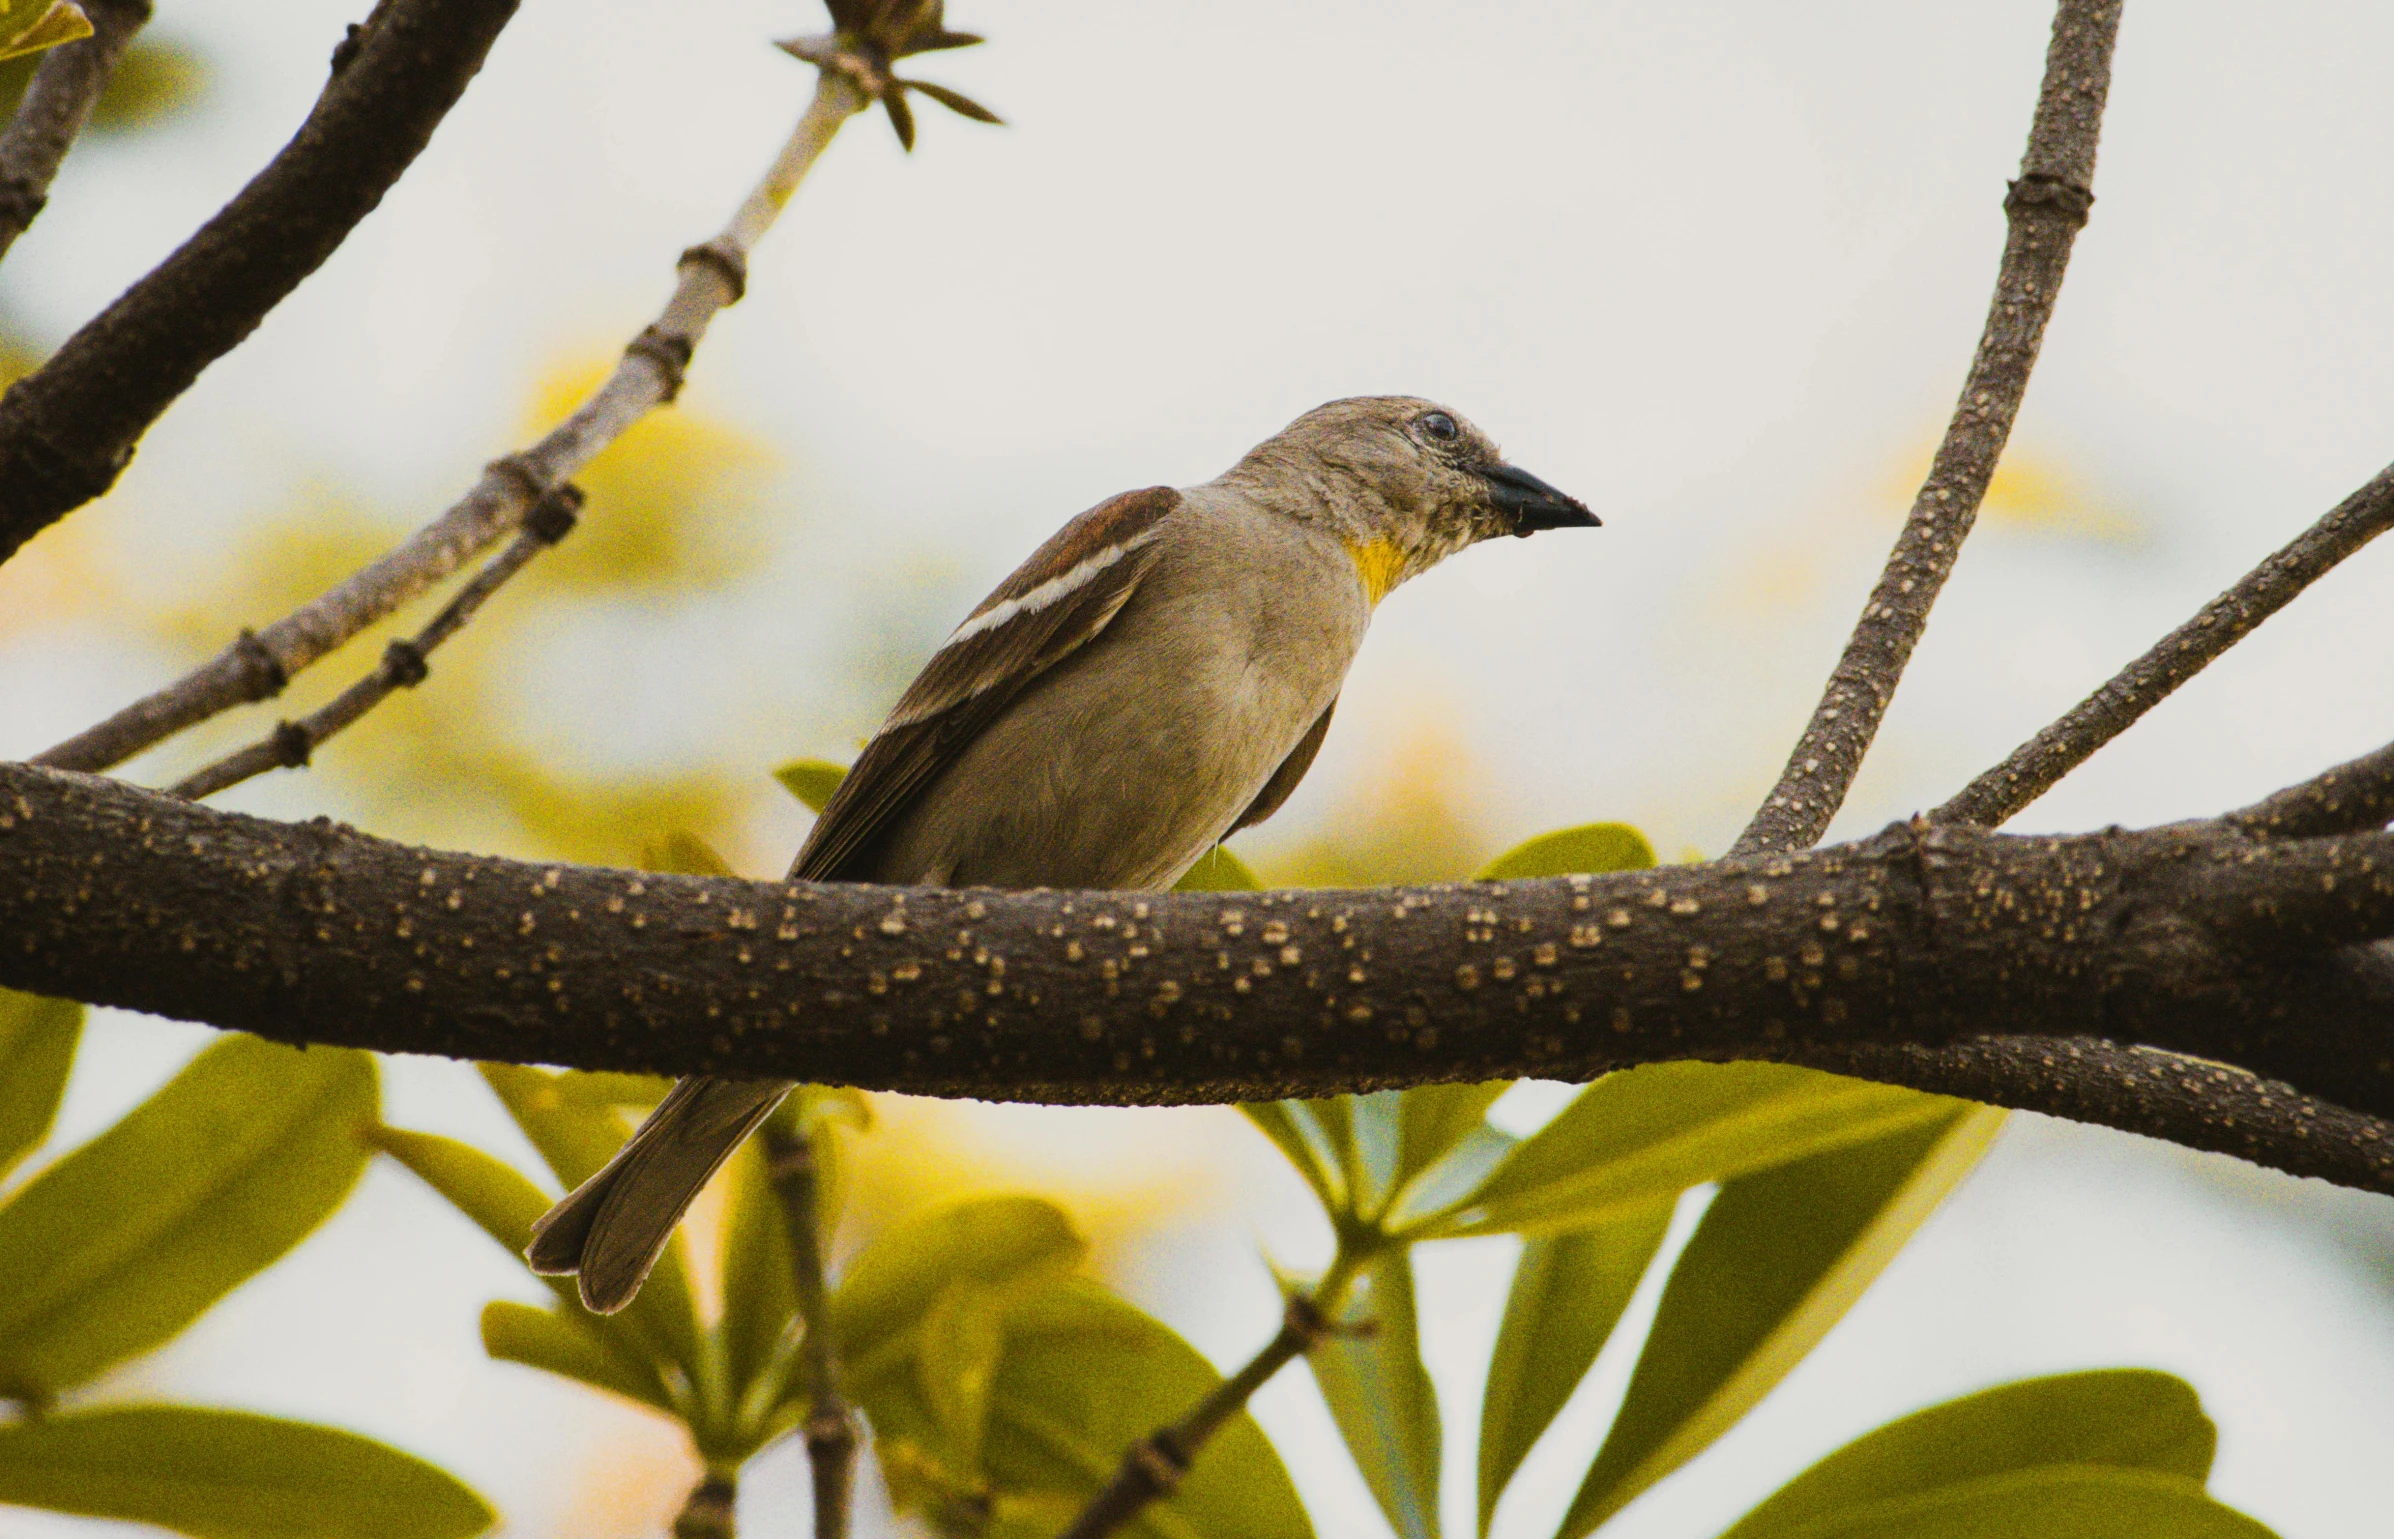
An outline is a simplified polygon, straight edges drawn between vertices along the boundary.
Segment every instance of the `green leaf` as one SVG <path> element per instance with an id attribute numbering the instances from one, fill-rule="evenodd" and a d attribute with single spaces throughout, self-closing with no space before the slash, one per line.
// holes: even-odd
<path id="1" fill-rule="evenodd" d="M 798 759 L 785 764 L 774 771 L 774 777 L 798 799 L 819 816 L 849 771 L 845 767 L 820 759 Z"/>
<path id="2" fill-rule="evenodd" d="M 1446 1157 L 1483 1125 L 1486 1110 L 1514 1084 L 1513 1080 L 1425 1086 L 1403 1092 L 1398 1105 L 1399 1150 L 1396 1165 L 1396 1182 L 1401 1189 Z"/>
<path id="3" fill-rule="evenodd" d="M 1550 1233 L 1602 1220 L 1612 1212 L 1661 1199 L 1707 1181 L 1724 1179 L 1949 1117 L 1957 1103 L 1911 1091 L 1779 1064 L 1678 1062 L 1650 1065 L 1607 1076 L 1587 1088 L 1549 1124 L 1522 1142 L 1477 1191 L 1416 1231 L 1423 1238 L 1503 1232 Z"/>
<path id="4" fill-rule="evenodd" d="M 2277 1539 L 2269 1528 L 2209 1497 L 2199 1481 L 2158 1471 L 2089 1465 L 2057 1465 L 2024 1470 L 1835 1513 L 1796 1529 L 1773 1531 L 1808 1539 Z"/>
<path id="5" fill-rule="evenodd" d="M 680 1413 L 652 1367 L 638 1356 L 626 1352 L 585 1312 L 570 1314 L 500 1299 L 485 1305 L 480 1322 L 481 1339 L 488 1357 L 511 1361 L 565 1377 L 675 1415 Z"/>
<path id="6" fill-rule="evenodd" d="M 1133 1443 L 1182 1417 L 1222 1382 L 1219 1373 L 1167 1327 L 1091 1283 L 1073 1278 L 1035 1291 L 1008 1310 L 1005 1349 L 990 1395 L 984 1459 L 993 1488 L 1008 1497 L 1064 1497 L 1053 1505 L 1075 1511 L 1105 1485 Z M 1311 1539 L 1311 1527 L 1283 1464 L 1250 1415 L 1242 1411 L 1225 1423 L 1200 1451 L 1179 1487 L 1120 1531 L 1153 1539 Z"/>
<path id="7" fill-rule="evenodd" d="M 798 1305 L 788 1220 L 771 1178 L 763 1138 L 751 1138 L 731 1157 L 721 1178 L 727 1183 L 727 1204 L 720 1261 L 722 1308 L 716 1327 L 731 1385 L 740 1390 L 781 1357 L 784 1344 L 794 1334 Z"/>
<path id="8" fill-rule="evenodd" d="M 844 1367 L 863 1378 L 887 1370 L 874 1360 L 886 1354 L 910 1355 L 913 1335 L 942 1292 L 958 1280 L 998 1284 L 1034 1271 L 1061 1271 L 1078 1263 L 1087 1247 L 1062 1210 L 1040 1198 L 1005 1196 L 960 1201 L 899 1225 L 877 1237 L 850 1266 L 829 1300 L 829 1312 Z"/>
<path id="9" fill-rule="evenodd" d="M 509 1064 L 483 1063 L 476 1067 L 556 1178 L 569 1191 L 600 1169 L 626 1141 L 631 1130 L 615 1110 L 586 1104 L 562 1088 L 563 1074 Z M 700 1327 L 683 1257 L 683 1242 L 677 1232 L 624 1313 L 637 1319 L 650 1339 L 663 1345 L 682 1369 L 696 1381 L 707 1373 Z"/>
<path id="10" fill-rule="evenodd" d="M 1650 868 L 1658 862 L 1648 839 L 1635 827 L 1620 823 L 1593 823 L 1559 830 L 1533 838 L 1496 857 L 1476 875 L 1476 880 L 1493 881 Z"/>
<path id="11" fill-rule="evenodd" d="M 1218 844 L 1202 857 L 1175 884 L 1172 890 L 1177 892 L 1260 891 L 1262 884 L 1251 869 L 1235 854 Z"/>
<path id="12" fill-rule="evenodd" d="M 989 1399 L 1005 1342 L 1006 1316 L 1014 1291 L 961 1278 L 942 1290 L 924 1317 L 917 1334 L 916 1380 L 940 1434 L 940 1444 L 949 1462 L 961 1469 L 980 1470 Z"/>
<path id="13" fill-rule="evenodd" d="M 1410 1253 L 1406 1247 L 1391 1247 L 1368 1264 L 1338 1323 L 1363 1328 L 1334 1334 L 1310 1351 L 1307 1361 L 1353 1458 L 1399 1539 L 1435 1539 L 1439 1532 L 1441 1429 L 1434 1389 L 1420 1358 Z"/>
<path id="14" fill-rule="evenodd" d="M 1712 1443 L 1766 1395 L 1822 1339 L 1983 1154 L 2003 1119 L 2000 1110 L 1925 1097 L 1939 1109 L 1934 1121 L 1725 1183 L 1673 1270 L 1615 1422 L 1558 1531 L 1559 1539 L 1578 1539 Z"/>
<path id="15" fill-rule="evenodd" d="M 1478 1532 L 1486 1536 L 1498 1501 L 1526 1457 L 1574 1392 L 1607 1341 L 1665 1238 L 1677 1200 L 1665 1197 L 1625 1211 L 1601 1225 L 1526 1241 L 1516 1268 L 1485 1384 L 1481 1421 L 1478 1478 Z"/>
<path id="16" fill-rule="evenodd" d="M 640 863 L 642 869 L 654 872 L 701 876 L 733 877 L 737 874 L 725 859 L 702 838 L 688 831 L 675 829 L 658 840 L 643 845 Z"/>
<path id="17" fill-rule="evenodd" d="M 48 1134 L 70 1072 L 85 1013 L 82 1004 L 0 989 L 0 1178 L 4 1178 Z"/>
<path id="18" fill-rule="evenodd" d="M 0 13 L 0 59 L 29 54 L 92 35 L 92 26 L 82 10 L 70 0 L 29 0 L 21 0 Z"/>
<path id="19" fill-rule="evenodd" d="M 369 1130 L 368 1141 L 403 1164 L 521 1263 L 534 1221 L 549 1208 L 553 1200 L 512 1167 L 468 1145 L 440 1136 L 382 1125 Z M 602 1317 L 583 1309 L 572 1277 L 541 1277 L 556 1297 L 561 1311 L 610 1344 L 615 1355 L 650 1365 L 679 1365 L 674 1346 L 635 1310 Z"/>
<path id="20" fill-rule="evenodd" d="M 2217 1435 L 2193 1388 L 2171 1375 L 2147 1370 L 2120 1369 L 2083 1372 L 2014 1382 L 1930 1407 L 1878 1428 L 1822 1459 L 1748 1514 L 1722 1539 L 1786 1539 L 1826 1522 L 1831 1528 L 1872 1507 L 2024 1470 L 2072 1465 L 2147 1469 L 2201 1483 L 2209 1472 Z"/>
<path id="21" fill-rule="evenodd" d="M 674 1080 L 666 1076 L 617 1072 L 570 1070 L 557 1075 L 553 1082 L 556 1093 L 570 1102 L 594 1109 L 630 1108 L 645 1111 L 654 1107 L 671 1089 Z"/>
<path id="22" fill-rule="evenodd" d="M 472 1490 L 432 1465 L 353 1433 L 247 1413 L 179 1406 L 140 1406 L 49 1415 L 0 1427 L 0 1503 L 155 1525 L 200 1539 L 466 1539 L 491 1527 L 496 1515 Z"/>
<path id="23" fill-rule="evenodd" d="M 1294 1099 L 1260 1103 L 1242 1103 L 1238 1109 L 1274 1143 L 1310 1186 L 1328 1213 L 1344 1212 L 1346 1185 L 1333 1153 L 1307 1105 Z"/>
<path id="24" fill-rule="evenodd" d="M 369 1151 L 363 1135 L 377 1115 L 376 1070 L 370 1054 L 343 1049 L 298 1050 L 235 1034 L 219 1040 L 114 1127 L 40 1171 L 0 1212 L 0 1393 L 42 1399 L 171 1339 L 230 1290 L 283 1255 L 340 1205 L 361 1174 Z"/>

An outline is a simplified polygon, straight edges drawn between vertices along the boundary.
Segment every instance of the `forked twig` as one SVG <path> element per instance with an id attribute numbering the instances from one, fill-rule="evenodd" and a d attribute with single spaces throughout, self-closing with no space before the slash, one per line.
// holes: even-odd
<path id="1" fill-rule="evenodd" d="M 93 28 L 88 37 L 50 49 L 36 67 L 6 129 L 0 132 L 0 257 L 44 208 L 51 184 L 69 148 L 80 133 L 129 42 L 151 16 L 150 0 L 82 0 L 81 8 Z"/>
<path id="2" fill-rule="evenodd" d="M 1928 815 L 1934 822 L 1998 826 L 2017 813 L 2333 568 L 2394 524 L 2394 466 L 2388 467 L 2068 712 Z"/>
<path id="3" fill-rule="evenodd" d="M 537 555 L 571 532 L 584 498 L 579 488 L 567 483 L 551 489 L 533 508 L 516 539 L 484 567 L 415 637 L 391 641 L 377 668 L 315 712 L 297 721 L 282 721 L 265 738 L 207 765 L 169 788 L 170 794 L 197 801 L 273 769 L 304 767 L 324 742 L 351 725 L 396 690 L 421 684 L 429 674 L 429 655 L 468 623 L 484 603 Z"/>
<path id="4" fill-rule="evenodd" d="M 869 101 L 849 75 L 827 69 L 800 121 L 774 163 L 721 233 L 681 255 L 675 291 L 659 316 L 630 343 L 611 375 L 566 420 L 529 448 L 494 462 L 463 498 L 392 550 L 298 610 L 253 633 L 247 631 L 208 663 L 32 760 L 48 768 L 101 771 L 217 713 L 278 694 L 291 677 L 453 572 L 516 525 L 548 489 L 576 473 L 650 411 L 674 398 L 695 349 L 714 316 L 741 296 L 749 254 L 842 124 Z"/>
<path id="5" fill-rule="evenodd" d="M 1973 523 L 2019 410 L 2073 245 L 2093 203 L 2091 185 L 2122 0 L 2060 0 L 2020 176 L 2006 196 L 2007 238 L 1989 311 L 1961 396 L 1904 527 L 1823 694 L 1777 783 L 1729 853 L 1738 856 L 1799 848 L 1816 843 L 1842 805 L 1933 606 Z"/>

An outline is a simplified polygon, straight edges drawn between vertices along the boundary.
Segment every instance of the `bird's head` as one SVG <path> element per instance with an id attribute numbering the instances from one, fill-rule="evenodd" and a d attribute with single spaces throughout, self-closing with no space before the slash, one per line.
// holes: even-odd
<path id="1" fill-rule="evenodd" d="M 1524 536 L 1547 529 L 1597 526 L 1601 522 L 1586 506 L 1529 473 L 1507 464 L 1492 441 L 1460 414 L 1427 399 L 1382 395 L 1337 400 L 1315 408 L 1251 451 L 1223 480 L 1283 513 L 1325 527 L 1347 545 L 1374 603 L 1398 583 L 1473 543 L 1500 535 Z"/>

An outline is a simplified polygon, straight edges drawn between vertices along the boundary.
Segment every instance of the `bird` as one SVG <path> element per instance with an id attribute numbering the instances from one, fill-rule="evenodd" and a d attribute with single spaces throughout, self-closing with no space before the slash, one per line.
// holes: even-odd
<path id="1" fill-rule="evenodd" d="M 1601 523 L 1584 504 L 1504 460 L 1490 438 L 1452 409 L 1412 396 L 1337 399 L 1307 412 L 1204 485 L 1129 491 L 1074 517 L 980 603 L 928 660 L 823 809 L 790 870 L 793 879 L 945 887 L 1165 890 L 1227 835 L 1271 816 L 1313 764 L 1372 613 L 1392 589 L 1477 541 Z M 629 1304 L 698 1191 L 794 1084 L 707 1074 L 681 1078 L 617 1154 L 536 1223 L 526 1259 L 541 1274 L 576 1273 L 584 1305 L 603 1314 Z"/>

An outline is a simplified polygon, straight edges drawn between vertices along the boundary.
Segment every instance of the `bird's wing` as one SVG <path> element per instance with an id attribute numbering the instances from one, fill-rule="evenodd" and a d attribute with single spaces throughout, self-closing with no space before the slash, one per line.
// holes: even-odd
<path id="1" fill-rule="evenodd" d="M 1106 629 L 1155 561 L 1160 525 L 1182 500 L 1176 490 L 1160 487 L 1120 495 L 1076 517 L 1042 546 L 980 605 L 927 663 L 826 805 L 791 870 L 795 879 L 861 880 L 874 849 L 908 808 L 1026 686 Z"/>
<path id="2" fill-rule="evenodd" d="M 1303 737 L 1275 771 L 1254 800 L 1225 833 L 1224 838 L 1244 827 L 1265 821 L 1279 809 L 1307 773 L 1326 736 L 1337 701 L 1335 695 Z"/>

